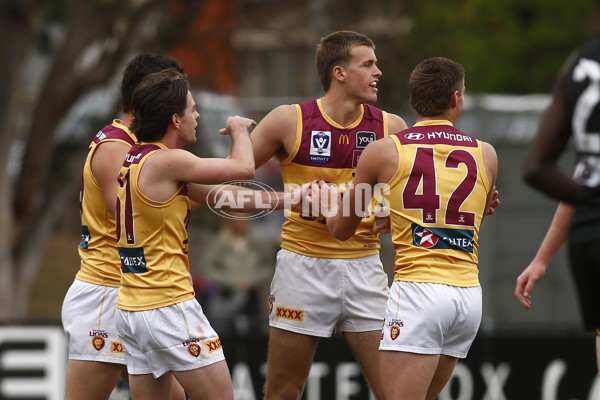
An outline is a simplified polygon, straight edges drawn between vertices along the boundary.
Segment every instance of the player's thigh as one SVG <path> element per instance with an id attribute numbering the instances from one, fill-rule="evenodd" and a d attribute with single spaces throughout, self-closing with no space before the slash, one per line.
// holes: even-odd
<path id="1" fill-rule="evenodd" d="M 400 351 L 387 351 L 380 351 L 380 369 L 381 383 L 384 389 L 385 399 L 424 399 L 429 389 L 430 384 L 437 368 L 440 354 L 419 354 Z"/>
<path id="2" fill-rule="evenodd" d="M 69 360 L 67 365 L 65 393 L 65 400 L 94 400 L 107 399 L 118 381 L 126 366 L 119 364 L 91 361 Z"/>
<path id="3" fill-rule="evenodd" d="M 361 367 L 364 374 L 370 386 L 377 398 L 383 398 L 380 381 L 379 364 L 380 366 L 378 350 L 381 336 L 381 330 L 376 331 L 360 332 L 344 332 L 344 336 L 357 361 Z"/>
<path id="4" fill-rule="evenodd" d="M 458 361 L 458 358 L 444 355 L 441 355 L 435 372 L 430 385 L 426 398 L 428 400 L 435 400 L 439 394 L 446 385 L 449 380 L 456 365 Z"/>
<path id="5" fill-rule="evenodd" d="M 150 374 L 130 375 L 129 380 L 130 391 L 133 399 L 138 400 L 171 399 L 173 377 L 171 373 L 166 373 L 157 378 Z"/>
<path id="6" fill-rule="evenodd" d="M 303 387 L 309 373 L 316 348 L 318 344 L 319 338 L 271 327 L 269 332 L 267 366 L 267 378 L 266 382 L 267 388 L 283 386 L 288 384 Z"/>
<path id="7" fill-rule="evenodd" d="M 210 365 L 192 370 L 186 371 L 173 371 L 175 377 L 183 387 L 191 400 L 217 399 L 222 400 L 233 400 L 233 392 L 230 374 L 226 361 L 220 361 Z"/>

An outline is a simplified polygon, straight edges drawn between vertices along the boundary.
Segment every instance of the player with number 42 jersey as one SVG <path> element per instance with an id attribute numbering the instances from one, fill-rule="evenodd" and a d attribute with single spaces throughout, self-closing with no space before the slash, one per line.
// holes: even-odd
<path id="1" fill-rule="evenodd" d="M 448 121 L 423 121 L 406 130 L 390 136 L 396 145 L 401 162 L 394 177 L 389 182 L 390 192 L 387 198 L 391 203 L 403 206 L 391 207 L 392 239 L 396 255 L 395 279 L 422 282 L 442 283 L 453 286 L 468 287 L 479 285 L 477 263 L 478 234 L 484 212 L 482 208 L 490 188 L 487 176 L 480 168 L 483 164 L 480 142 L 454 128 Z"/>

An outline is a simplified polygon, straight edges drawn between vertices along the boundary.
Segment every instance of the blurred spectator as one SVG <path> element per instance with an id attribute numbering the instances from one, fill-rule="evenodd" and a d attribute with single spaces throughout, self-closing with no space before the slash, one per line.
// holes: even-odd
<path id="1" fill-rule="evenodd" d="M 198 291 L 198 295 L 205 297 L 200 299 L 207 314 L 218 331 L 223 332 L 234 329 L 239 333 L 245 333 L 250 329 L 263 325 L 268 313 L 269 283 L 272 275 L 278 243 L 268 236 L 258 235 L 252 230 L 251 221 L 242 213 L 225 220 L 220 232 L 206 247 L 201 263 L 201 272 L 208 281 L 208 288 L 204 282 L 204 290 Z M 195 279 L 200 284 L 203 279 Z"/>

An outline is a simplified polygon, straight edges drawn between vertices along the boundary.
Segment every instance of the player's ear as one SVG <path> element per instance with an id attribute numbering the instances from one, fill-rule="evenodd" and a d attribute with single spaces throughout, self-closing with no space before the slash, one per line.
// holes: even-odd
<path id="1" fill-rule="evenodd" d="M 175 128 L 179 128 L 179 118 L 178 114 L 174 114 L 173 113 L 171 122 Z"/>
<path id="2" fill-rule="evenodd" d="M 454 108 L 456 108 L 458 105 L 458 96 L 460 95 L 459 91 L 455 90 L 452 95 L 450 101 L 451 106 Z"/>
<path id="3" fill-rule="evenodd" d="M 339 66 L 335 66 L 333 70 L 333 78 L 339 81 L 344 81 L 346 77 L 346 72 L 343 67 Z"/>

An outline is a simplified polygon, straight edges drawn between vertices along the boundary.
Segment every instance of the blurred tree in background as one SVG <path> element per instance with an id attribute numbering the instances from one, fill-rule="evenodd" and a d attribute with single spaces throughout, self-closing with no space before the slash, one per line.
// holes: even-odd
<path id="1" fill-rule="evenodd" d="M 522 94 L 548 92 L 558 68 L 574 48 L 599 30 L 600 20 L 598 3 L 587 0 L 571 0 L 567 2 L 560 0 L 508 0 L 493 2 L 482 0 L 430 1 L 427 7 L 422 7 L 418 1 L 413 1 L 408 11 L 415 19 L 414 29 L 408 39 L 411 44 L 409 53 L 423 57 L 433 54 L 446 54 L 457 59 L 468 67 L 469 90 L 474 92 Z"/>
<path id="2" fill-rule="evenodd" d="M 78 183 L 83 154 L 72 155 L 64 152 L 56 153 L 55 133 L 57 126 L 78 98 L 90 90 L 107 81 L 133 52 L 148 51 L 162 53 L 173 47 L 187 31 L 203 1 L 153 0 L 142 1 L 130 0 L 3 0 L 0 5 L 0 127 L 0 277 L 0 320 L 17 320 L 23 317 L 32 283 L 45 250 L 45 245 L 57 222 L 62 217 L 64 208 Z M 30 63 L 47 62 L 43 79 L 31 90 Z M 46 57 L 31 61 L 31 57 L 45 53 Z M 63 165 L 62 170 L 52 170 L 51 165 Z"/>
<path id="3" fill-rule="evenodd" d="M 515 94 L 549 93 L 558 69 L 575 47 L 584 42 L 587 38 L 600 33 L 600 3 L 593 0 L 507 0 L 490 2 L 485 0 L 407 0 L 401 2 L 404 14 L 408 17 L 410 26 L 405 36 L 395 38 L 390 44 L 377 41 L 377 54 L 384 71 L 383 81 L 394 80 L 394 92 L 382 91 L 382 101 L 392 106 L 397 101 L 406 101 L 403 95 L 407 92 L 408 73 L 423 59 L 434 56 L 443 56 L 454 59 L 464 65 L 466 70 L 466 86 L 469 93 L 492 93 Z"/>

